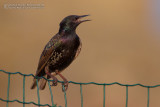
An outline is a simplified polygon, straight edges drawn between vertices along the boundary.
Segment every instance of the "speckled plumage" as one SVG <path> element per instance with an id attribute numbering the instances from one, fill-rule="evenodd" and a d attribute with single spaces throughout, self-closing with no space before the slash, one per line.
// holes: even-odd
<path id="1" fill-rule="evenodd" d="M 80 21 L 79 18 L 84 17 L 89 15 L 78 16 L 76 15 L 72 15 L 63 19 L 61 23 L 60 22 L 60 27 L 59 31 L 56 35 L 52 37 L 45 47 L 40 57 L 40 58 L 37 70 L 35 76 L 40 76 L 38 77 L 45 76 L 49 79 L 51 77 L 51 73 L 54 73 L 54 71 L 56 75 L 59 71 L 60 72 L 70 65 L 75 58 L 77 57 L 80 52 L 81 48 L 81 43 L 80 39 L 76 33 L 75 31 L 77 26 L 81 23 L 85 21 L 89 21 L 90 20 L 86 20 Z M 41 80 L 40 89 L 44 90 L 46 84 L 46 80 L 44 79 Z M 31 89 L 34 89 L 37 84 L 35 78 L 34 81 L 31 87 Z M 48 72 L 45 70 L 47 65 L 48 67 Z M 48 73 L 49 72 L 50 74 L 46 76 L 46 72 Z"/>
<path id="2" fill-rule="evenodd" d="M 48 43 L 45 47 L 41 55 L 39 63 L 37 72 L 36 73 L 37 76 L 44 76 L 45 74 L 44 68 L 43 65 L 45 64 L 49 65 L 50 70 L 53 72 L 56 70 L 61 71 L 69 65 L 73 60 L 76 54 L 77 50 L 80 45 L 80 41 L 79 37 L 75 34 L 71 34 L 70 36 L 65 36 L 61 37 L 61 35 L 57 34 L 48 42 Z M 72 38 L 70 37 L 71 35 L 72 37 Z"/>

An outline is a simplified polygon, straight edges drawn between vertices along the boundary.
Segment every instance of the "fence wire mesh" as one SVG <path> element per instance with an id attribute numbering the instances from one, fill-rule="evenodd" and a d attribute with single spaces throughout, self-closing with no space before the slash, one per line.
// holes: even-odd
<path id="1" fill-rule="evenodd" d="M 23 107 L 25 107 L 26 104 L 33 104 L 37 106 L 41 106 L 56 107 L 62 107 L 60 106 L 56 106 L 58 105 L 54 104 L 52 91 L 51 88 L 50 83 L 52 80 L 47 79 L 43 77 L 36 77 L 32 74 L 24 74 L 20 72 L 9 72 L 2 70 L 0 70 L 0 72 L 6 73 L 8 76 L 8 80 L 7 95 L 7 99 L 2 99 L 0 96 L 0 100 L 4 102 L 6 102 L 6 107 L 9 107 L 9 103 L 12 102 L 17 102 L 23 104 Z M 43 78 L 47 80 L 48 82 L 48 84 L 50 92 L 52 105 L 48 104 L 41 104 L 40 101 L 39 88 L 37 84 L 37 92 L 38 103 L 32 101 L 30 102 L 26 102 L 25 99 L 25 83 L 26 77 L 28 77 L 29 76 L 34 76 L 32 77 L 39 79 L 37 78 Z M 83 107 L 83 93 L 82 89 L 83 85 L 87 85 L 91 84 L 104 86 L 103 87 L 103 107 L 105 107 L 106 101 L 106 94 L 105 96 L 106 91 L 104 90 L 106 90 L 106 86 L 114 85 L 115 84 L 126 87 L 126 102 L 125 106 L 128 107 L 128 87 L 139 86 L 143 87 L 147 89 L 147 107 L 149 107 L 150 97 L 150 88 L 155 88 L 160 86 L 160 84 L 158 85 L 150 86 L 139 84 L 131 84 L 133 85 L 127 84 L 122 84 L 117 82 L 109 83 L 99 83 L 93 82 L 83 83 L 79 82 L 69 81 L 69 83 L 76 84 L 76 85 L 80 85 L 80 89 L 81 103 L 81 107 Z M 11 100 L 9 99 L 10 89 L 10 81 L 11 75 L 15 75 L 13 74 L 18 74 L 22 76 L 23 76 L 23 101 L 21 101 L 17 99 Z M 67 99 L 66 92 L 64 91 L 65 107 L 67 107 Z M 57 82 L 63 83 L 63 81 L 59 81 Z M 38 81 L 37 79 L 37 83 L 38 83 Z M 64 90 L 64 85 L 63 88 Z"/>

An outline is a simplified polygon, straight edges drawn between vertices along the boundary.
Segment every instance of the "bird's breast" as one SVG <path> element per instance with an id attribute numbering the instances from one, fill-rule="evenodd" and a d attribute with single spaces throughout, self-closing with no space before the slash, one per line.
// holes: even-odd
<path id="1" fill-rule="evenodd" d="M 49 63 L 50 61 L 50 67 L 52 70 L 59 69 L 57 70 L 62 70 L 71 64 L 71 63 L 78 55 L 79 54 L 81 45 L 80 45 L 81 43 L 79 38 L 73 39 L 72 39 L 65 38 L 61 39 L 61 45 L 52 53 Z"/>

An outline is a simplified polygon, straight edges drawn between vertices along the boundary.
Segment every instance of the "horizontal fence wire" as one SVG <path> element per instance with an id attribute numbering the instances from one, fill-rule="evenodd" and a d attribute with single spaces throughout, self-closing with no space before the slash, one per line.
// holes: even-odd
<path id="1" fill-rule="evenodd" d="M 147 88 L 152 88 L 159 87 L 160 85 L 160 84 L 151 86 L 149 86 L 141 84 L 137 83 L 139 84 L 122 84 L 118 82 L 108 83 L 103 83 L 89 82 L 85 83 L 79 82 L 69 81 L 69 83 L 76 84 L 88 85 L 89 84 L 102 85 L 112 85 L 116 84 L 122 86 L 129 86 L 127 87 L 134 86 L 139 86 Z M 44 78 L 45 80 L 50 81 L 54 81 L 52 80 L 47 79 L 44 77 L 39 77 L 35 76 L 32 74 L 25 74 L 18 72 L 7 72 L 3 70 L 0 70 L 0 72 L 3 72 L 9 74 L 19 74 L 23 76 L 32 76 L 38 79 Z M 60 83 L 65 83 L 62 81 L 57 81 Z"/>
<path id="2" fill-rule="evenodd" d="M 20 72 L 9 72 L 2 70 L 0 70 L 0 72 L 2 72 L 8 74 L 8 81 L 7 96 L 7 100 L 0 98 L 0 100 L 7 103 L 6 106 L 7 107 L 9 107 L 9 102 L 17 102 L 23 104 L 23 107 L 25 107 L 25 104 L 33 104 L 37 106 L 44 106 L 53 107 L 57 107 L 57 104 L 56 106 L 53 101 L 53 96 L 52 91 L 50 86 L 50 82 L 54 80 L 51 80 L 47 79 L 44 77 L 39 77 L 35 76 L 32 74 L 24 74 Z M 32 102 L 33 101 L 29 102 L 26 102 L 25 99 L 25 78 L 28 76 L 33 76 L 34 78 L 39 79 L 43 78 L 47 80 L 48 82 L 50 92 L 51 96 L 51 99 L 52 105 L 46 104 L 40 104 L 40 101 L 39 88 L 37 84 L 37 90 L 38 103 Z M 80 86 L 81 102 L 81 107 L 83 107 L 83 100 L 82 85 L 87 85 L 91 84 L 98 85 L 102 85 L 103 87 L 103 107 L 105 107 L 106 101 L 105 96 L 106 90 L 105 92 L 105 87 L 110 85 L 114 85 L 116 84 L 121 86 L 125 86 L 126 88 L 126 107 L 128 107 L 128 87 L 139 86 L 147 88 L 148 91 L 147 92 L 148 96 L 147 94 L 147 107 L 149 107 L 149 100 L 150 88 L 155 88 L 160 86 L 160 84 L 151 86 L 149 86 L 141 84 L 137 83 L 139 84 L 122 84 L 117 82 L 109 83 L 103 83 L 89 82 L 85 83 L 79 82 L 69 81 L 69 83 L 75 84 L 79 84 Z M 18 74 L 22 76 L 23 76 L 23 101 L 20 101 L 16 99 L 14 100 L 9 100 L 9 96 L 10 82 L 11 74 Z M 67 107 L 67 98 L 65 90 L 64 92 L 65 103 L 65 107 Z M 62 81 L 57 81 L 60 83 L 65 83 Z M 63 89 L 64 90 L 64 84 L 62 87 Z M 37 83 L 38 83 L 38 81 L 37 79 Z M 62 107 L 60 106 L 58 106 L 58 107 Z"/>

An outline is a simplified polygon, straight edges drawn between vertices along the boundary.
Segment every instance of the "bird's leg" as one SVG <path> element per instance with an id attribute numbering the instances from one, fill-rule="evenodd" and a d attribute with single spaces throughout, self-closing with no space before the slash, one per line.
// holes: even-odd
<path id="1" fill-rule="evenodd" d="M 52 86 L 57 86 L 58 79 L 54 76 L 50 74 L 52 73 L 49 72 L 49 67 L 47 65 L 45 68 L 45 73 L 53 79 L 53 82 Z"/>
<path id="2" fill-rule="evenodd" d="M 61 72 L 56 71 L 56 75 L 57 74 L 62 78 L 64 82 L 61 84 L 64 85 L 65 90 L 63 90 L 63 86 L 62 88 L 62 91 L 65 91 L 68 89 L 68 84 L 69 84 L 67 79 L 61 74 L 59 73 Z"/>

